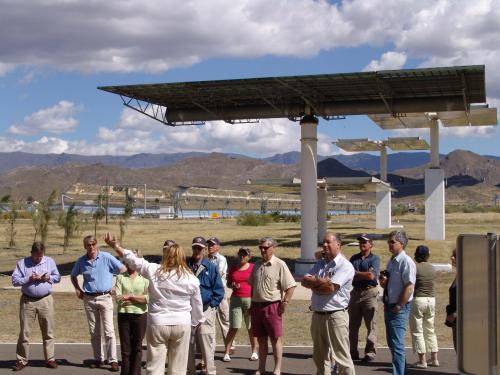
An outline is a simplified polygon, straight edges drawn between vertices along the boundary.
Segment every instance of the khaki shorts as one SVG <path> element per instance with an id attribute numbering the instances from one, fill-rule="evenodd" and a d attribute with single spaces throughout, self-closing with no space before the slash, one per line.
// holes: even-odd
<path id="1" fill-rule="evenodd" d="M 250 297 L 246 298 L 238 297 L 231 297 L 230 302 L 230 328 L 238 329 L 242 327 L 242 323 L 244 319 L 246 328 L 250 330 L 250 313 L 251 299 Z"/>

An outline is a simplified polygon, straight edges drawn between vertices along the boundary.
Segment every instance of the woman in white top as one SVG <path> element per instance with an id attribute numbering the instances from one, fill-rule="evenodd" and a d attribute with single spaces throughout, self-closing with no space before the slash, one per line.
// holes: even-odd
<path id="1" fill-rule="evenodd" d="M 168 375 L 185 375 L 187 367 L 189 347 L 192 327 L 198 326 L 203 321 L 203 307 L 201 298 L 198 278 L 194 276 L 186 264 L 184 251 L 180 245 L 176 244 L 164 246 L 161 264 L 151 263 L 142 258 L 137 258 L 132 251 L 123 249 L 114 237 L 107 233 L 104 241 L 115 250 L 118 255 L 128 261 L 133 263 L 138 273 L 150 281 L 149 287 L 148 318 L 146 335 L 148 348 L 146 374 L 151 375 L 164 375 L 166 351 L 168 354 Z"/>

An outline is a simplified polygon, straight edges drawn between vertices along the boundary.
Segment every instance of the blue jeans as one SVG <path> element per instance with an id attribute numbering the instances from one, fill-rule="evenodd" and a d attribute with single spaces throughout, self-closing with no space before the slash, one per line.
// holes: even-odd
<path id="1" fill-rule="evenodd" d="M 384 304 L 384 317 L 386 329 L 386 334 L 388 346 L 391 351 L 392 359 L 392 375 L 402 375 L 406 374 L 405 342 L 406 329 L 409 316 L 410 307 L 410 303 L 407 303 L 398 313 L 394 313 L 390 310 L 396 305 L 390 304 Z"/>

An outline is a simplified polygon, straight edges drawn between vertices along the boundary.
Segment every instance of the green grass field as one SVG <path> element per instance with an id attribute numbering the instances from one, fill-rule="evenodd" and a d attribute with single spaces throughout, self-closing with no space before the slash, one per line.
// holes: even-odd
<path id="1" fill-rule="evenodd" d="M 126 248 L 140 248 L 145 255 L 160 255 L 163 242 L 167 239 L 174 239 L 189 251 L 192 238 L 197 235 L 219 237 L 223 243 L 222 253 L 228 257 L 229 262 L 235 262 L 237 249 L 241 246 L 248 246 L 253 250 L 253 255 L 258 256 L 258 239 L 264 236 L 271 236 L 278 241 L 277 255 L 293 267 L 294 260 L 300 256 L 300 223 L 274 223 L 261 227 L 238 226 L 235 219 L 195 220 L 147 220 L 130 220 L 123 243 Z M 455 213 L 447 215 L 446 241 L 424 241 L 424 217 L 420 215 L 407 215 L 393 218 L 394 223 L 403 225 L 410 238 L 407 250 L 411 256 L 417 245 L 426 244 L 431 250 L 431 262 L 448 263 L 451 251 L 455 245 L 457 235 L 464 233 L 475 233 L 500 232 L 500 213 Z M 89 342 L 87 326 L 82 304 L 72 293 L 57 293 L 55 297 L 57 326 L 56 330 L 57 340 L 61 342 Z M 7 249 L 6 225 L 4 221 L 0 227 L 0 273 L 8 274 L 0 279 L 0 287 L 10 285 L 10 273 L 13 269 L 17 260 L 29 254 L 31 244 L 33 240 L 34 230 L 29 220 L 20 220 L 16 226 L 17 234 L 17 247 Z M 87 228 L 83 228 L 80 236 L 71 240 L 70 247 L 63 253 L 63 231 L 55 225 L 51 226 L 47 246 L 47 254 L 55 259 L 62 274 L 68 275 L 76 258 L 84 254 L 81 240 L 84 235 L 94 233 L 90 222 Z M 285 318 L 285 341 L 287 345 L 311 344 L 309 331 L 310 313 L 308 309 L 309 301 L 296 301 L 290 305 Z M 373 216 L 340 216 L 332 218 L 328 225 L 328 230 L 342 234 L 345 244 L 353 241 L 361 233 L 387 234 L 387 231 L 374 230 L 375 225 Z M 17 341 L 19 291 L 0 289 L 3 303 L 0 310 L 4 318 L 0 322 L 0 341 L 5 342 Z M 444 326 L 444 310 L 448 297 L 448 287 L 455 276 L 450 273 L 440 273 L 437 280 L 437 302 L 436 327 L 440 345 L 444 347 L 452 346 L 450 329 Z M 385 240 L 374 242 L 374 250 L 381 258 L 384 266 L 390 257 Z M 118 234 L 119 230 L 118 222 L 111 222 L 107 225 L 99 225 L 97 237 L 102 238 L 107 231 Z M 379 343 L 385 346 L 385 338 L 382 312 L 378 320 Z M 357 252 L 357 247 L 344 245 L 343 253 L 348 257 Z M 246 339 L 240 331 L 237 338 L 239 343 L 246 343 Z M 41 340 L 37 332 L 34 340 Z M 410 343 L 410 335 L 407 333 L 407 342 Z"/>

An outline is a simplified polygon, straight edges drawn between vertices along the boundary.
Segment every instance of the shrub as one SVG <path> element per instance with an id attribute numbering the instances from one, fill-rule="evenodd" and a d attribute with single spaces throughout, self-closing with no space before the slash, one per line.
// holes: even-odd
<path id="1" fill-rule="evenodd" d="M 247 213 L 243 213 L 238 216 L 237 220 L 237 224 L 239 225 L 248 226 L 263 226 L 268 224 L 273 220 L 271 215 L 261 214 Z"/>

